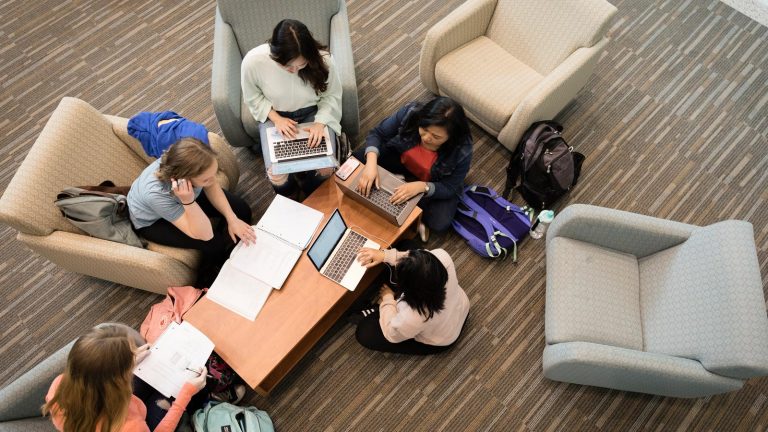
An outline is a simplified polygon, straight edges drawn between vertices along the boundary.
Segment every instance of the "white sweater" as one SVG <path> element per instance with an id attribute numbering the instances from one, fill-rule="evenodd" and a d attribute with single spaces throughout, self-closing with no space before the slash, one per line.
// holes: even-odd
<path id="1" fill-rule="evenodd" d="M 340 126 L 342 89 L 340 80 L 331 54 L 325 52 L 323 56 L 329 69 L 328 84 L 326 91 L 318 95 L 309 83 L 304 83 L 297 73 L 291 73 L 282 68 L 280 64 L 270 58 L 269 44 L 262 44 L 249 51 L 244 58 L 241 65 L 241 83 L 244 101 L 251 114 L 259 122 L 265 122 L 271 109 L 278 111 L 290 112 L 317 104 L 318 110 L 315 116 L 315 122 L 323 123 L 338 134 L 342 131 Z"/>
<path id="2" fill-rule="evenodd" d="M 434 314 L 432 318 L 427 320 L 417 310 L 413 309 L 403 300 L 396 301 L 391 294 L 385 295 L 379 305 L 380 317 L 380 325 L 385 338 L 392 343 L 398 343 L 412 338 L 419 342 L 429 345 L 438 346 L 450 345 L 458 338 L 469 311 L 469 299 L 458 283 L 456 273 L 453 262 L 448 253 L 441 249 L 429 251 L 437 257 L 447 270 L 448 278 L 446 285 L 446 297 L 443 310 Z M 385 251 L 385 262 L 393 265 L 408 253 L 390 249 Z"/>

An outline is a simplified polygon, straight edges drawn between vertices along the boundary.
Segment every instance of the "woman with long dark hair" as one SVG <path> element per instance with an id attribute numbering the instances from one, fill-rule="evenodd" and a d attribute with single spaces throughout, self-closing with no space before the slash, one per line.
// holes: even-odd
<path id="1" fill-rule="evenodd" d="M 366 164 L 357 187 L 359 192 L 367 196 L 373 187 L 378 187 L 378 165 L 395 174 L 404 175 L 407 183 L 394 191 L 391 201 L 396 204 L 404 202 L 420 193 L 425 193 L 418 205 L 424 210 L 423 220 L 426 225 L 419 225 L 419 233 L 423 241 L 427 241 L 429 230 L 443 231 L 449 228 L 456 210 L 465 179 L 470 167 L 472 152 L 472 139 L 463 108 L 449 97 L 438 97 L 425 104 L 409 103 L 370 131 L 366 139 L 366 145 L 354 152 L 354 156 Z"/>
<path id="2" fill-rule="evenodd" d="M 469 300 L 463 289 L 459 286 L 453 261 L 443 249 L 399 251 L 395 249 L 379 250 L 363 248 L 358 255 L 358 261 L 368 269 L 383 262 L 389 266 L 394 277 L 382 286 L 378 298 L 378 308 L 362 311 L 363 318 L 358 325 L 356 335 L 358 342 L 367 348 L 380 351 L 424 355 L 442 352 L 450 348 L 459 337 L 469 312 Z"/>
<path id="3" fill-rule="evenodd" d="M 337 135 L 341 133 L 341 107 L 342 87 L 333 59 L 326 46 L 315 40 L 308 28 L 298 20 L 284 19 L 277 24 L 269 41 L 252 49 L 245 55 L 241 67 L 241 79 L 244 101 L 254 119 L 259 123 L 260 136 L 265 137 L 264 129 L 273 125 L 284 138 L 293 139 L 299 131 L 298 125 L 302 123 L 312 123 L 305 129 L 309 136 L 308 146 L 319 145 L 327 125 L 329 133 Z M 269 154 L 263 154 L 269 180 L 277 193 L 288 196 L 297 194 L 299 186 L 307 196 L 331 174 L 332 169 L 324 169 L 288 174 L 274 174 Z"/>

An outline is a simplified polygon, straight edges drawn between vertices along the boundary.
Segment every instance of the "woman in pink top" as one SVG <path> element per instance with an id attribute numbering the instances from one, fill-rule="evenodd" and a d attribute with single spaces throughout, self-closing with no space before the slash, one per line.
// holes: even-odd
<path id="1" fill-rule="evenodd" d="M 150 429 L 146 422 L 147 408 L 141 400 L 132 394 L 133 369 L 149 352 L 146 346 L 137 349 L 131 329 L 125 326 L 114 324 L 107 324 L 95 328 L 75 342 L 68 356 L 66 371 L 54 380 L 46 397 L 46 403 L 42 408 L 44 415 L 50 414 L 53 423 L 58 431 L 75 432 L 148 432 Z M 191 397 L 206 386 L 206 374 L 202 369 L 199 376 L 186 383 L 160 423 L 153 429 L 157 432 L 173 432 Z"/>
<path id="2" fill-rule="evenodd" d="M 362 311 L 364 317 L 357 327 L 356 338 L 361 345 L 372 350 L 423 355 L 441 352 L 450 348 L 459 337 L 469 312 L 469 299 L 458 283 L 453 262 L 445 250 L 414 250 L 402 252 L 395 249 L 381 250 L 363 248 L 358 255 L 358 259 L 363 266 L 372 267 L 382 262 L 391 267 L 394 278 L 390 278 L 391 286 L 384 284 L 379 293 L 378 310 Z"/>

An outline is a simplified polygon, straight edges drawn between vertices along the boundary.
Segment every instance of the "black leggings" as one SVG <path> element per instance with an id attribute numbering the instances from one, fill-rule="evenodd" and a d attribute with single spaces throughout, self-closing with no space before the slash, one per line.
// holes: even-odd
<path id="1" fill-rule="evenodd" d="M 226 220 L 223 216 L 210 202 L 203 191 L 196 200 L 205 214 L 214 219 L 219 219 L 218 226 L 214 220 L 214 235 L 212 239 L 206 241 L 191 238 L 167 220 L 161 219 L 149 226 L 135 230 L 140 235 L 151 242 L 173 247 L 201 250 L 202 258 L 198 271 L 196 286 L 201 288 L 210 286 L 235 244 L 229 235 Z M 247 203 L 242 199 L 224 190 L 227 201 L 237 217 L 247 223 L 251 223 L 252 212 Z"/>
<path id="2" fill-rule="evenodd" d="M 356 338 L 359 343 L 366 348 L 373 350 L 387 352 L 406 354 L 425 355 L 440 353 L 450 349 L 457 342 L 444 346 L 438 346 L 430 345 L 419 342 L 414 339 L 409 339 L 399 343 L 393 343 L 387 340 L 383 334 L 379 322 L 379 310 L 364 318 L 358 325 L 356 332 Z"/>

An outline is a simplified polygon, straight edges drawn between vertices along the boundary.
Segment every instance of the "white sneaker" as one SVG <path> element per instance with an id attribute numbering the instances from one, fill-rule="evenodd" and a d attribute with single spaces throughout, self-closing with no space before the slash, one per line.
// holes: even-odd
<path id="1" fill-rule="evenodd" d="M 419 222 L 417 229 L 418 234 L 422 242 L 426 243 L 428 241 L 430 232 L 429 233 L 429 229 L 423 222 Z"/>

